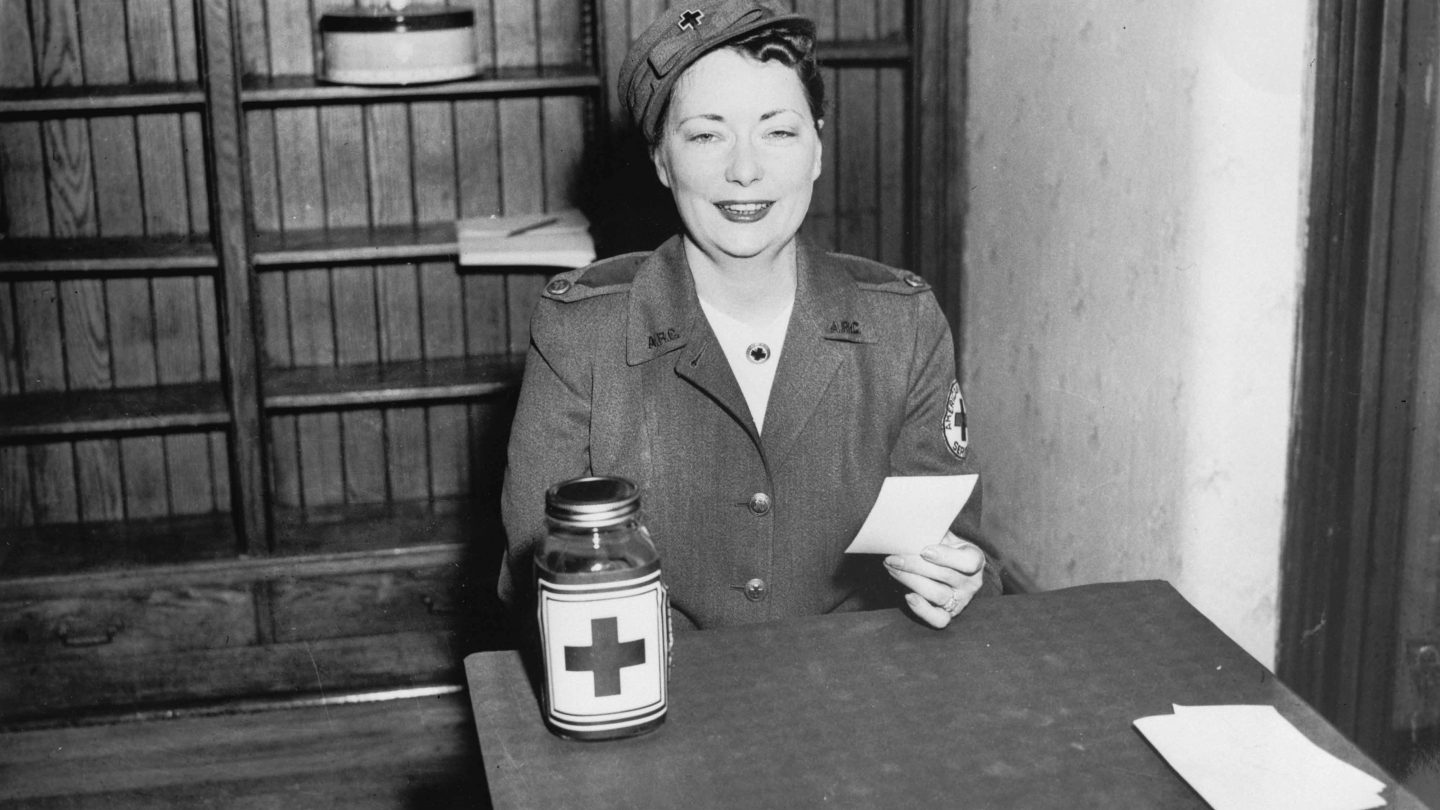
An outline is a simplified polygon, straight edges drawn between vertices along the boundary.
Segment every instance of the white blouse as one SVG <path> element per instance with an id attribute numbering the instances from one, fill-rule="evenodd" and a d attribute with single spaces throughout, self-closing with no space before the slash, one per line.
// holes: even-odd
<path id="1" fill-rule="evenodd" d="M 793 298 L 769 324 L 757 327 L 744 323 L 722 312 L 701 298 L 700 305 L 720 344 L 744 397 L 758 432 L 762 431 L 769 397 L 793 306 Z"/>

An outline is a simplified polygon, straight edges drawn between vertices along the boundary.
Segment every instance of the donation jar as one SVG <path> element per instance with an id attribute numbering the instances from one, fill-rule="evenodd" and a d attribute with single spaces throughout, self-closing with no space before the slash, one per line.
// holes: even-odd
<path id="1" fill-rule="evenodd" d="M 657 551 L 641 520 L 639 488 L 620 477 L 586 477 L 558 483 L 546 492 L 546 535 L 535 549 L 539 635 L 544 667 L 543 699 L 547 726 L 558 736 L 579 740 L 602 740 L 645 734 L 662 724 L 666 715 L 670 636 L 668 604 Z"/>

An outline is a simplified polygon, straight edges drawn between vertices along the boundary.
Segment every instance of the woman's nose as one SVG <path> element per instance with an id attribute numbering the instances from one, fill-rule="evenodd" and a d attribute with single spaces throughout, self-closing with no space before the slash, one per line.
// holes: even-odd
<path id="1" fill-rule="evenodd" d="M 763 170 L 754 146 L 743 140 L 739 140 L 732 150 L 726 172 L 726 180 L 741 186 L 747 186 L 757 181 L 763 177 Z"/>

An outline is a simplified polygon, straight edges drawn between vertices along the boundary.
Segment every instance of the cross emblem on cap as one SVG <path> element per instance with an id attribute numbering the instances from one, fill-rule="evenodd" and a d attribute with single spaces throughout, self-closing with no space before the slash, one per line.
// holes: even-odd
<path id="1" fill-rule="evenodd" d="M 677 26 L 683 30 L 692 30 L 699 26 L 705 15 L 701 10 L 692 9 L 681 13 Z"/>

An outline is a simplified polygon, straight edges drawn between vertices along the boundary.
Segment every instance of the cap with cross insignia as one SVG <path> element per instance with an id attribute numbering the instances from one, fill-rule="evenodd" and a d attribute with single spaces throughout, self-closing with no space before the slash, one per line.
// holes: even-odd
<path id="1" fill-rule="evenodd" d="M 748 33 L 772 26 L 782 26 L 814 36 L 815 26 L 811 19 L 784 9 L 770 0 L 688 0 L 664 12 L 633 42 L 618 74 L 618 91 L 622 103 L 646 137 L 654 137 L 673 86 L 685 69 L 706 53 Z"/>
<path id="2" fill-rule="evenodd" d="M 681 14 L 677 25 L 682 29 L 690 30 L 694 28 L 702 23 L 705 16 L 704 11 L 697 9 L 688 9 Z"/>

